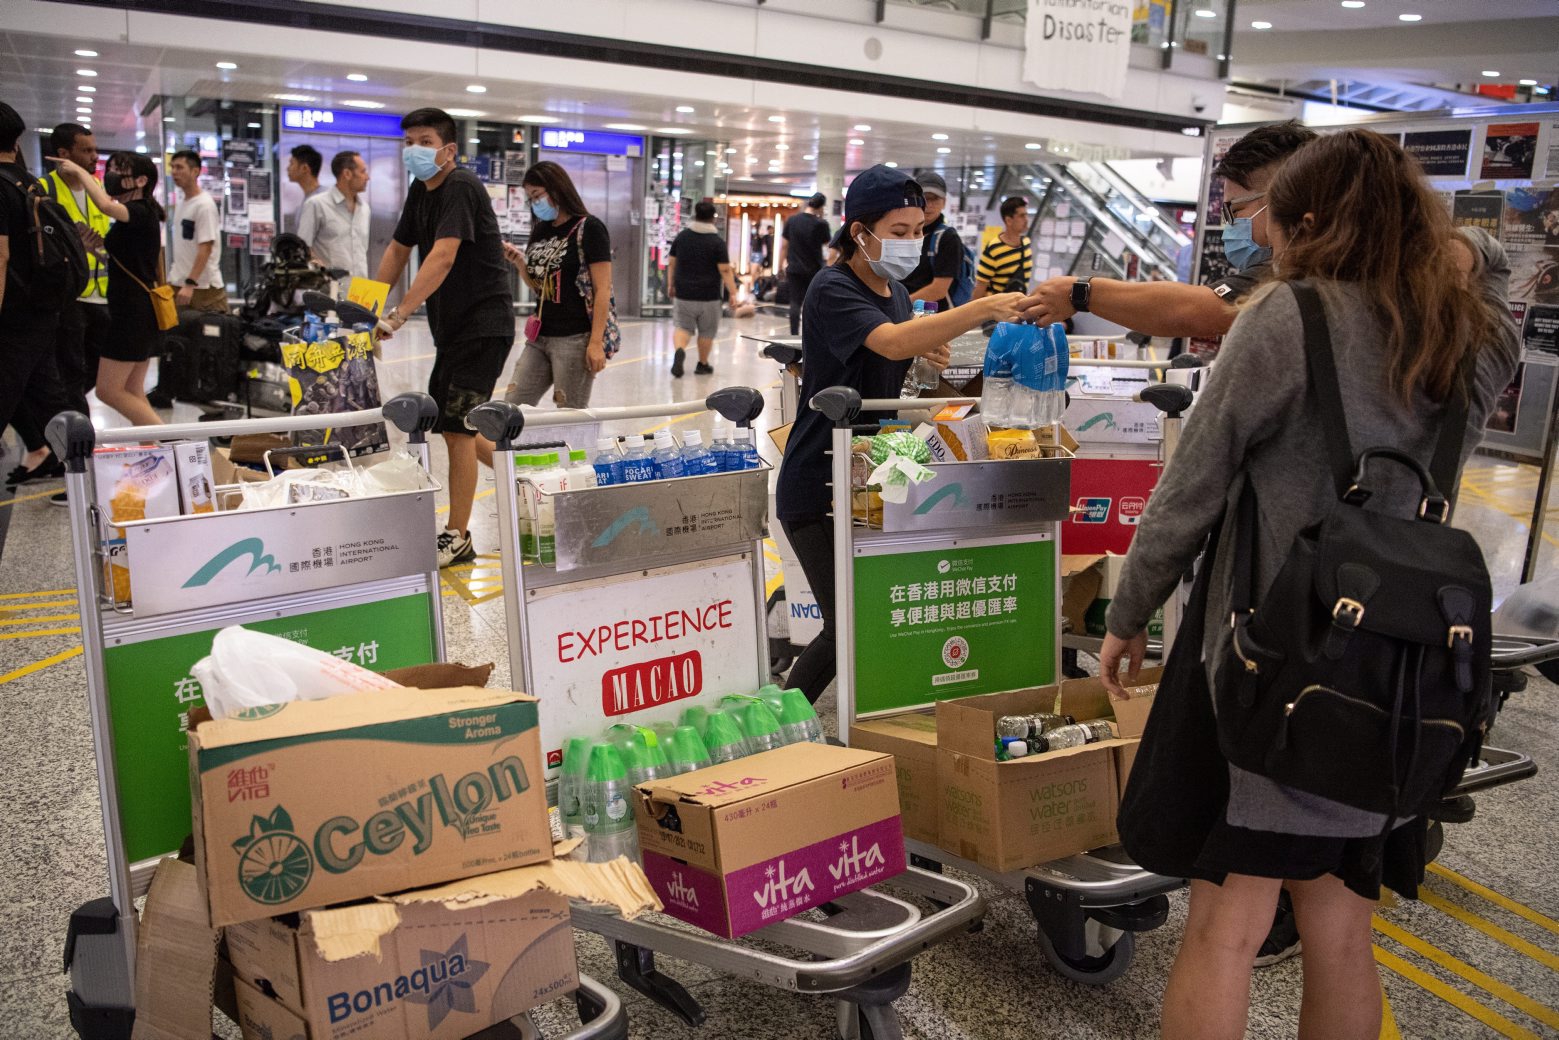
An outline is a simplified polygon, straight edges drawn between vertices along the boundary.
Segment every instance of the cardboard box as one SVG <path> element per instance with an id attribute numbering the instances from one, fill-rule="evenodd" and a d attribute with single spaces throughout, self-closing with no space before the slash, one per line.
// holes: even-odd
<path id="1" fill-rule="evenodd" d="M 1103 582 L 1103 555 L 1063 555 L 1061 559 L 1062 615 L 1070 624 L 1070 632 L 1081 634 L 1087 631 L 1087 613 L 1097 598 Z"/>
<path id="2" fill-rule="evenodd" d="M 879 753 L 808 743 L 789 746 L 637 787 L 637 822 L 645 872 L 668 913 L 726 938 L 742 935 L 901 873 L 906 865 L 893 757 Z"/>
<path id="3" fill-rule="evenodd" d="M 158 862 L 139 923 L 134 984 L 136 1016 L 132 1034 L 133 1040 L 207 1040 L 211 1035 L 211 1007 L 218 950 L 218 933 L 207 925 L 204 901 L 194 864 L 167 857 Z"/>
<path id="4" fill-rule="evenodd" d="M 247 1039 L 305 1037 L 309 1040 L 400 1040 L 411 1037 L 458 1040 L 577 989 L 577 970 L 568 898 L 613 905 L 628 918 L 659 906 L 642 872 L 626 864 L 590 864 L 554 861 L 365 903 L 303 912 L 300 916 L 247 922 L 226 928 L 228 953 L 237 982 L 240 1024 Z"/>
<path id="5" fill-rule="evenodd" d="M 205 440 L 194 440 L 172 444 L 182 512 L 187 515 L 215 512 L 214 483 L 212 462 L 209 442 Z"/>
<path id="6" fill-rule="evenodd" d="M 935 428 L 940 438 L 947 446 L 957 461 L 981 461 L 989 458 L 987 438 L 989 430 L 982 418 L 974 417 L 942 418 L 950 409 L 944 409 L 944 413 L 938 415 Z"/>
<path id="7" fill-rule="evenodd" d="M 535 698 L 503 691 L 391 689 L 314 701 L 300 701 L 216 721 L 202 711 L 192 714 L 189 741 L 196 855 L 213 925 L 226 925 L 422 885 L 435 884 L 547 859 L 552 855 Z"/>
<path id="8" fill-rule="evenodd" d="M 849 743 L 851 747 L 893 755 L 898 788 L 903 831 L 906 838 L 937 845 L 939 838 L 939 789 L 937 777 L 937 728 L 935 715 L 930 713 L 908 713 L 854 723 L 849 729 Z"/>
<path id="9" fill-rule="evenodd" d="M 1140 733 L 1136 717 L 1128 715 L 1111 740 L 1005 762 L 995 760 L 996 721 L 1001 715 L 1059 711 L 1082 721 L 1111 717 L 1111 702 L 1097 679 L 1073 680 L 1060 685 L 944 701 L 937 705 L 939 743 L 938 775 L 941 792 L 939 823 L 942 848 L 998 871 L 1016 870 L 1116 842 L 1115 817 L 1119 802 L 1116 751 L 1136 744 Z M 1157 675 L 1150 673 L 1143 678 L 1156 683 Z"/>

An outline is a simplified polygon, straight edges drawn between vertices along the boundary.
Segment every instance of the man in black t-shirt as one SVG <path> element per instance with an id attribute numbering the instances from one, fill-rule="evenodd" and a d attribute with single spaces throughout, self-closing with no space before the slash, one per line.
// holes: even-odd
<path id="1" fill-rule="evenodd" d="M 957 231 L 949 227 L 943 219 L 947 192 L 945 180 L 939 174 L 928 172 L 917 177 L 926 199 L 926 220 L 920 265 L 902 283 L 909 292 L 911 301 L 921 300 L 935 305 L 939 312 L 946 312 L 951 306 L 948 293 L 963 264 L 964 248 Z"/>
<path id="2" fill-rule="evenodd" d="M 428 389 L 441 410 L 437 427 L 448 449 L 450 510 L 447 528 L 437 536 L 440 567 L 476 557 L 468 528 L 478 472 L 474 433 L 464 425 L 469 411 L 490 399 L 514 339 L 513 293 L 496 217 L 486 189 L 473 173 L 456 167 L 458 131 L 451 117 L 441 110 L 424 107 L 402 119 L 404 135 L 403 163 L 412 178 L 403 210 L 376 277 L 393 286 L 401 277 L 414 247 L 421 257 L 415 278 L 396 306 L 380 320 L 380 338 L 390 338 L 425 301 L 436 353 Z"/>
<path id="3" fill-rule="evenodd" d="M 709 360 L 722 312 L 721 294 L 723 286 L 734 304 L 737 293 L 733 271 L 724 239 L 720 237 L 713 223 L 717 208 L 706 199 L 695 205 L 693 221 L 674 240 L 670 249 L 667 279 L 674 306 L 674 339 L 675 353 L 671 373 L 679 379 L 683 374 L 686 348 L 691 337 L 697 336 L 699 359 L 695 369 L 696 376 L 713 374 Z"/>
<path id="4" fill-rule="evenodd" d="M 798 334 L 804 298 L 811 281 L 824 265 L 823 251 L 832 236 L 829 227 L 822 215 L 828 199 L 821 193 L 815 193 L 808 201 L 806 210 L 787 220 L 784 226 L 780 248 L 778 269 L 788 280 L 790 330 L 792 335 Z"/>

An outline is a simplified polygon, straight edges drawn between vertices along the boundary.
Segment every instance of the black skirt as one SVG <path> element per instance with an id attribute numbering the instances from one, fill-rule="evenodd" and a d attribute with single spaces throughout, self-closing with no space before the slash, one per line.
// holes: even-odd
<path id="1" fill-rule="evenodd" d="M 1211 690 L 1201 658 L 1212 550 L 1202 562 L 1183 621 L 1168 658 L 1120 808 L 1118 830 L 1125 849 L 1139 866 L 1163 876 L 1203 880 L 1219 884 L 1230 874 L 1308 881 L 1330 873 L 1340 878 L 1350 890 L 1367 899 L 1378 899 L 1383 884 L 1405 897 L 1416 898 L 1425 868 L 1426 821 L 1421 818 L 1397 826 L 1387 838 L 1330 838 L 1246 829 L 1228 824 L 1229 766 L 1219 747 Z M 1219 544 L 1216 530 L 1208 545 Z"/>

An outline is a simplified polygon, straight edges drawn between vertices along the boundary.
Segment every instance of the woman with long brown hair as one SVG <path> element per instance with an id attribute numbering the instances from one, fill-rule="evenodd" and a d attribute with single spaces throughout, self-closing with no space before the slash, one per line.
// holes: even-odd
<path id="1" fill-rule="evenodd" d="M 1324 304 L 1349 435 L 1355 446 L 1390 445 L 1428 465 L 1443 421 L 1467 395 L 1462 463 L 1477 444 L 1493 402 L 1514 372 L 1520 342 L 1505 307 L 1509 271 L 1503 248 L 1484 232 L 1457 231 L 1413 158 L 1385 136 L 1354 128 L 1308 143 L 1287 162 L 1265 193 L 1274 251 L 1274 280 L 1255 293 L 1227 335 L 1216 366 L 1137 531 L 1108 620 L 1100 674 L 1115 696 L 1125 696 L 1116 675 L 1123 659 L 1134 676 L 1144 655 L 1147 618 L 1171 594 L 1213 530 L 1222 530 L 1176 641 L 1127 797 L 1155 801 L 1164 825 L 1134 825 L 1123 810 L 1122 837 L 1144 866 L 1174 862 L 1192 881 L 1186 933 L 1163 1001 L 1164 1040 L 1233 1040 L 1245 1034 L 1252 963 L 1270 922 L 1280 888 L 1289 887 L 1304 948 L 1304 991 L 1298 1035 L 1304 1040 L 1376 1040 L 1381 1022 L 1381 994 L 1371 947 L 1371 917 L 1382 883 L 1412 898 L 1424 873 L 1424 818 L 1391 828 L 1384 816 L 1299 791 L 1236 768 L 1222 758 L 1211 718 L 1212 665 L 1227 653 L 1236 523 L 1225 522 L 1248 487 L 1255 499 L 1255 603 L 1272 583 L 1298 533 L 1320 521 L 1338 500 L 1321 435 L 1320 409 L 1308 385 L 1305 335 L 1292 282 L 1308 281 Z M 1411 476 L 1381 469 L 1369 507 L 1408 516 L 1419 495 Z M 1173 733 L 1173 747 L 1154 743 Z M 1472 375 L 1464 390 L 1457 373 Z"/>

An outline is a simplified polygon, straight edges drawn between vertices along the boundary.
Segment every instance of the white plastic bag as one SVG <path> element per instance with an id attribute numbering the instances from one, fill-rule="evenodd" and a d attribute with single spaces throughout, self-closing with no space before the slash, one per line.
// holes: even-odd
<path id="1" fill-rule="evenodd" d="M 869 485 L 880 485 L 880 495 L 884 502 L 901 504 L 907 500 L 910 485 L 922 483 L 937 476 L 935 472 L 907 457 L 891 453 L 886 460 L 867 477 Z"/>
<path id="2" fill-rule="evenodd" d="M 397 683 L 367 669 L 297 642 L 231 625 L 219 631 L 213 641 L 212 653 L 194 664 L 191 672 L 201 685 L 207 705 L 214 718 L 224 718 L 252 708 L 281 704 L 296 700 L 317 700 L 337 695 L 400 687 Z"/>
<path id="3" fill-rule="evenodd" d="M 371 495 L 420 490 L 426 486 L 425 472 L 417 458 L 405 452 L 399 452 L 360 471 L 360 478 L 365 493 Z"/>

